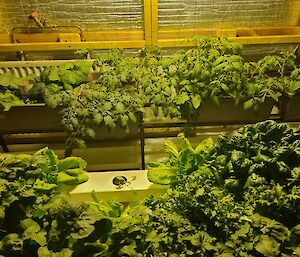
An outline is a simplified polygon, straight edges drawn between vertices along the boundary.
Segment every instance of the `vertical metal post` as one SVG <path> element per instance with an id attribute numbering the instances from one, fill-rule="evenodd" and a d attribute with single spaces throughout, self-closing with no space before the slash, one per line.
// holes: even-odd
<path id="1" fill-rule="evenodd" d="M 0 145 L 2 146 L 3 152 L 7 153 L 8 151 L 9 153 L 9 150 L 5 141 L 4 137 L 0 134 Z"/>
<path id="2" fill-rule="evenodd" d="M 144 130 L 143 117 L 143 113 L 141 113 L 140 116 L 139 121 L 140 137 L 140 144 L 141 160 L 141 169 L 144 170 L 145 170 L 145 139 Z"/>
<path id="3" fill-rule="evenodd" d="M 158 42 L 158 0 L 151 0 L 151 12 L 152 34 L 152 44 L 153 46 L 157 46 Z"/>
<path id="4" fill-rule="evenodd" d="M 291 10 L 290 13 L 290 25 L 293 26 L 298 26 L 300 22 L 300 2 L 298 1 L 291 1 L 291 5 L 292 5 L 290 9 Z"/>
<path id="5" fill-rule="evenodd" d="M 150 46 L 151 45 L 152 37 L 152 25 L 151 8 L 151 0 L 144 0 L 144 26 L 145 40 L 145 44 L 146 46 Z"/>

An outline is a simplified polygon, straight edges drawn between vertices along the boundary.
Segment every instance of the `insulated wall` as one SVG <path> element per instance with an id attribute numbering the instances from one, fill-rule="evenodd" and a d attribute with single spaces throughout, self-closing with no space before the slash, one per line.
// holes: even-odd
<path id="1" fill-rule="evenodd" d="M 172 28 L 186 28 L 190 29 L 194 28 L 231 27 L 256 26 L 285 26 L 295 22 L 298 14 L 295 9 L 299 8 L 299 0 L 190 0 L 158 0 L 158 18 L 159 29 Z M 144 4 L 142 0 L 0 0 L 0 23 L 2 31 L 9 30 L 13 27 L 23 25 L 29 26 L 34 24 L 28 20 L 29 14 L 33 11 L 38 11 L 44 15 L 50 23 L 59 23 L 78 24 L 88 30 L 112 30 L 125 29 L 130 30 L 143 29 L 143 6 Z"/>
<path id="2" fill-rule="evenodd" d="M 163 48 L 175 48 L 190 47 L 195 44 L 189 39 L 194 37 L 213 36 L 226 36 L 242 45 L 278 45 L 282 49 L 280 44 L 284 44 L 284 50 L 289 43 L 293 48 L 300 43 L 300 25 L 299 27 L 300 0 L 0 0 L 0 60 L 15 60 L 20 58 L 16 53 L 21 54 L 23 59 L 29 60 L 42 59 L 67 59 L 74 58 L 73 54 L 76 49 L 95 49 L 100 50 L 118 47 L 127 49 L 134 54 L 146 45 L 154 45 Z M 58 25 L 64 28 L 37 28 L 33 20 L 29 20 L 28 16 L 34 11 L 38 11 L 45 17 L 50 25 Z M 66 25 L 78 25 L 82 28 L 84 36 L 79 36 L 78 28 L 66 29 Z M 14 30 L 13 28 L 21 26 L 25 28 Z M 64 33 L 73 33 L 73 35 L 64 35 Z"/>
<path id="3" fill-rule="evenodd" d="M 201 28 L 221 28 L 244 27 L 267 26 L 283 26 L 290 25 L 294 19 L 293 9 L 298 1 L 284 0 L 217 0 L 159 0 L 158 3 L 159 29 L 173 28 L 174 29 L 182 28 L 186 29 Z"/>
<path id="4" fill-rule="evenodd" d="M 68 24 L 77 24 L 88 30 L 115 30 L 124 29 L 128 30 L 143 29 L 143 4 L 141 0 L 0 0 L 0 23 L 3 31 L 12 29 L 12 27 L 19 26 L 27 26 L 34 25 L 34 23 L 28 19 L 29 14 L 34 11 L 42 13 L 49 23 Z"/>

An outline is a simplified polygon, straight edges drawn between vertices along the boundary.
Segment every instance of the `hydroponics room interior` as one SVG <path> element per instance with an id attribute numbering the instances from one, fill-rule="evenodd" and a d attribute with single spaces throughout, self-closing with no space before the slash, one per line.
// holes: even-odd
<path id="1" fill-rule="evenodd" d="M 109 257 L 212 256 L 300 256 L 300 98 L 300 0 L 294 0 L 94 0 L 1 0 L 0 6 L 0 256 L 74 257 L 97 256 Z M 79 214 L 74 209 L 82 210 L 87 220 Z M 70 224 L 63 230 L 63 222 Z"/>

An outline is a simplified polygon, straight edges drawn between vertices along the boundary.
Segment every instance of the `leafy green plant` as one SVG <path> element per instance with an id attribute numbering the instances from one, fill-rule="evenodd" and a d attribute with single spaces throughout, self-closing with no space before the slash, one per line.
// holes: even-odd
<path id="1" fill-rule="evenodd" d="M 14 94 L 8 91 L 7 91 L 3 93 L 0 92 L 0 97 L 1 109 L 3 109 L 3 111 L 9 111 L 12 106 L 19 105 L 23 105 L 24 103 L 23 101 Z"/>
<path id="2" fill-rule="evenodd" d="M 230 139 L 221 136 L 220 140 L 219 153 L 227 156 L 227 162 L 226 167 L 223 171 L 222 176 L 224 180 L 225 187 L 236 195 L 237 199 L 247 201 L 257 207 L 257 211 L 263 215 L 277 220 L 289 227 L 294 224 L 300 221 L 299 211 L 297 207 L 299 199 L 299 192 L 297 182 L 299 178 L 298 167 L 300 164 L 299 139 L 299 131 L 290 128 L 284 124 L 277 124 L 274 122 L 269 121 L 246 127 L 239 131 Z M 242 190 L 246 190 L 245 194 Z"/>
<path id="3" fill-rule="evenodd" d="M 181 152 L 173 145 L 168 142 L 164 146 L 169 157 L 167 162 L 149 166 L 149 175 L 154 169 L 156 178 L 153 182 L 160 183 L 171 174 L 165 174 L 165 167 L 174 169 L 168 182 L 172 189 L 164 196 L 153 197 L 145 201 L 146 205 L 155 210 L 174 212 L 189 220 L 193 226 L 203 229 L 214 241 L 214 252 L 205 256 L 298 256 L 299 237 L 295 235 L 299 222 L 299 167 L 300 163 L 299 154 L 299 129 L 291 129 L 286 125 L 267 121 L 245 127 L 234 133 L 232 137 L 220 136 L 218 145 L 209 144 L 209 148 L 203 148 L 203 143 L 199 145 L 206 155 L 197 163 L 196 150 L 192 149 L 188 141 L 180 134 L 179 138 L 182 147 Z M 191 149 L 189 166 L 181 157 L 186 149 Z M 190 168 L 188 174 L 186 167 Z M 159 170 L 162 166 L 160 176 Z"/>
<path id="4" fill-rule="evenodd" d="M 247 109 L 253 107 L 256 109 L 258 108 L 258 104 L 264 101 L 266 97 L 270 97 L 277 101 L 279 96 L 289 90 L 285 89 L 288 87 L 292 88 L 297 84 L 294 83 L 295 77 L 291 77 L 289 76 L 291 72 L 295 67 L 295 61 L 296 57 L 293 52 L 281 52 L 281 56 L 274 55 L 270 55 L 266 56 L 262 59 L 255 63 L 251 62 L 246 64 L 247 66 L 247 75 L 249 78 L 249 83 L 248 94 L 251 99 L 244 103 L 244 108 Z"/>
<path id="5" fill-rule="evenodd" d="M 177 138 L 181 148 L 179 152 L 177 147 L 173 142 L 169 140 L 165 141 L 163 148 L 169 157 L 165 163 L 153 162 L 147 164 L 148 172 L 148 177 L 149 181 L 158 184 L 167 185 L 172 183 L 177 183 L 178 179 L 178 176 L 182 177 L 182 176 L 186 177 L 195 171 L 207 161 L 210 157 L 212 153 L 215 149 L 212 139 L 210 138 L 203 141 L 194 149 L 192 147 L 189 142 L 182 133 L 177 136 Z"/>
<path id="6" fill-rule="evenodd" d="M 257 63 L 246 63 L 240 55 L 242 50 L 241 46 L 225 38 L 207 38 L 195 41 L 196 47 L 186 51 L 180 50 L 169 57 L 161 57 L 159 52 L 146 49 L 143 55 L 144 61 L 142 62 L 147 72 L 143 79 L 143 84 L 144 92 L 155 116 L 159 114 L 160 107 L 164 116 L 177 117 L 181 117 L 190 120 L 197 118 L 198 114 L 198 109 L 206 102 L 212 102 L 218 106 L 221 98 L 227 98 L 232 99 L 235 105 L 244 104 L 244 109 L 254 108 L 256 111 L 260 104 L 269 96 L 278 102 L 279 89 L 273 85 L 274 78 L 270 79 L 271 78 L 261 75 L 266 73 L 269 66 L 264 64 L 269 62 L 266 58 Z M 287 54 L 282 57 L 272 57 L 277 59 L 281 58 L 278 67 L 280 67 L 280 72 L 284 72 L 286 68 L 291 66 L 293 61 L 293 56 Z M 252 66 L 257 67 L 251 75 Z M 256 74 L 258 69 L 261 72 L 259 76 Z M 255 77 L 251 76 L 256 73 Z"/>
<path id="7" fill-rule="evenodd" d="M 140 60 L 138 58 L 126 57 L 122 49 L 113 49 L 107 54 L 100 55 L 97 60 L 93 64 L 93 69 L 99 72 L 99 77 L 96 82 L 105 86 L 113 90 L 116 88 L 122 88 L 134 92 L 139 92 L 141 85 L 141 80 L 143 72 L 139 65 Z"/>
<path id="8" fill-rule="evenodd" d="M 45 91 L 47 102 L 48 105 L 53 108 L 59 107 L 61 110 L 62 120 L 62 124 L 69 136 L 67 143 L 66 155 L 70 155 L 74 147 L 85 147 L 85 139 L 95 137 L 97 128 L 106 127 L 109 131 L 113 131 L 117 126 L 121 128 L 126 132 L 129 133 L 129 127 L 130 123 L 137 123 L 138 115 L 143 112 L 143 101 L 139 97 L 139 95 L 129 92 L 121 88 L 113 90 L 107 87 L 97 84 L 84 84 L 76 88 L 76 90 L 66 92 L 66 90 L 56 94 Z"/>
<path id="9" fill-rule="evenodd" d="M 87 59 L 91 53 L 92 51 L 89 49 L 78 49 L 80 50 L 76 50 L 74 53 L 78 55 L 80 58 L 81 59 Z"/>
<path id="10" fill-rule="evenodd" d="M 24 94 L 22 86 L 25 86 L 26 83 L 34 79 L 34 77 L 30 76 L 26 78 L 21 78 L 17 77 L 11 72 L 7 72 L 0 75 L 0 107 L 5 111 L 9 111 L 10 108 L 15 105 L 23 105 L 24 103 Z"/>
<path id="11" fill-rule="evenodd" d="M 170 185 L 170 189 L 163 195 L 150 196 L 141 203 L 131 203 L 124 210 L 122 205 L 113 201 L 105 202 L 97 198 L 93 191 L 94 202 L 76 205 L 68 203 L 68 199 L 60 194 L 59 187 L 38 189 L 34 187 L 39 178 L 48 183 L 56 178 L 60 170 L 79 169 L 85 167 L 85 161 L 73 157 L 58 161 L 57 157 L 48 149 L 42 149 L 33 156 L 25 155 L 5 155 L 0 157 L 0 254 L 5 257 L 36 257 L 62 256 L 77 257 L 85 256 L 90 257 L 159 257 L 164 256 L 219 257 L 252 256 L 277 257 L 299 256 L 300 230 L 299 201 L 300 164 L 299 151 L 299 129 L 291 129 L 286 125 L 268 121 L 242 127 L 230 137 L 220 135 L 218 144 L 214 144 L 211 139 L 204 140 L 194 149 L 182 133 L 178 137 L 179 147 L 167 140 L 164 147 L 169 159 L 163 163 L 153 163 L 149 165 L 149 178 L 155 178 L 154 182 Z M 164 172 L 172 169 L 172 174 Z"/>
<path id="12" fill-rule="evenodd" d="M 0 154 L 0 255 L 7 257 L 27 257 L 70 256 L 88 256 L 85 254 L 97 253 L 104 244 L 101 244 L 100 240 L 106 241 L 107 235 L 111 228 L 112 222 L 99 213 L 94 211 L 87 204 L 70 204 L 68 198 L 65 194 L 65 185 L 83 183 L 87 178 L 85 171 L 86 162 L 80 158 L 74 157 L 59 160 L 52 150 L 45 148 L 40 150 L 33 155 L 23 154 L 14 155 L 10 154 Z M 61 174 L 67 174 L 73 177 L 72 182 L 69 178 L 66 180 L 61 178 Z M 96 244 L 94 238 L 100 241 Z M 89 246 L 89 242 L 94 243 Z"/>
<path id="13" fill-rule="evenodd" d="M 34 85 L 28 93 L 28 97 L 33 100 L 45 102 L 44 95 L 44 90 L 46 89 L 53 94 L 58 93 L 63 90 L 71 90 L 85 82 L 90 70 L 91 65 L 88 61 L 80 61 L 63 63 L 58 67 L 49 67 L 44 69 L 40 77 L 36 79 Z"/>
<path id="14" fill-rule="evenodd" d="M 299 67 L 296 66 L 294 70 L 291 72 L 290 76 L 284 76 L 281 81 L 282 82 L 281 87 L 282 93 L 285 95 L 293 96 L 294 95 L 298 96 L 300 93 L 300 71 Z"/>
<path id="15" fill-rule="evenodd" d="M 144 256 L 148 257 L 153 256 L 178 256 L 178 254 L 189 256 L 211 256 L 207 255 L 213 248 L 214 239 L 208 236 L 208 234 L 195 228 L 188 220 L 173 212 L 173 213 L 162 208 L 157 210 L 152 210 L 148 207 L 138 204 L 130 204 L 119 218 L 115 219 L 113 229 L 110 235 L 108 247 L 100 256 Z"/>

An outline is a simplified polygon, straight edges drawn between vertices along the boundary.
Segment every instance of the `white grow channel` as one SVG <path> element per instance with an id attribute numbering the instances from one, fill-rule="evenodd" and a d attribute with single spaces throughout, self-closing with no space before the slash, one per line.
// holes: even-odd
<path id="1" fill-rule="evenodd" d="M 92 172 L 88 173 L 89 177 L 88 181 L 82 184 L 77 186 L 70 192 L 71 200 L 75 202 L 80 202 L 93 201 L 91 193 L 94 190 L 98 199 L 105 200 L 113 200 L 125 203 L 127 202 L 134 201 L 142 200 L 151 195 L 164 193 L 168 187 L 154 184 L 148 181 L 147 176 L 147 170 L 130 170 L 128 171 L 98 172 Z"/>

